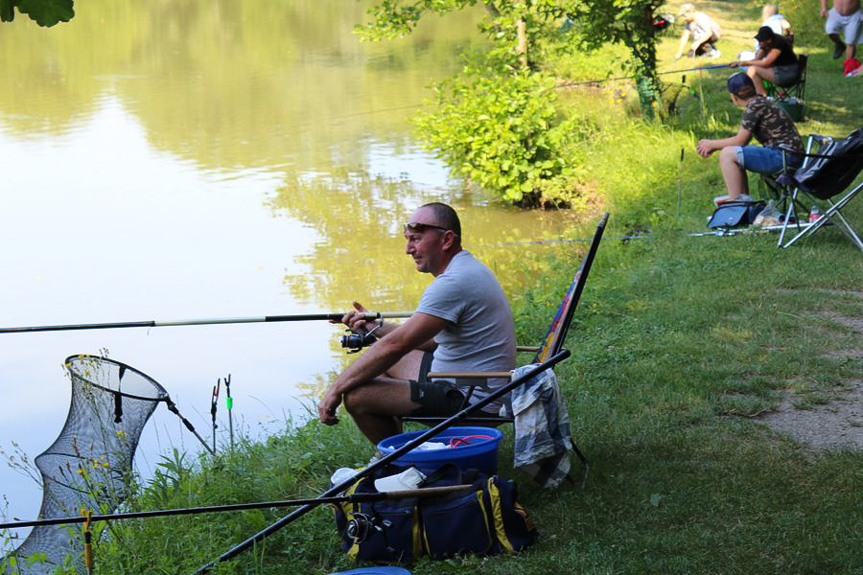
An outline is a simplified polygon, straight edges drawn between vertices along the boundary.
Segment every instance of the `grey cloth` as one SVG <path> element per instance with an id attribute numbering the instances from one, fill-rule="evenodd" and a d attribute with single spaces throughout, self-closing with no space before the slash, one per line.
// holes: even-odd
<path id="1" fill-rule="evenodd" d="M 571 466 L 569 452 L 573 449 L 568 413 L 555 373 L 551 368 L 546 370 L 514 389 L 511 394 L 512 410 L 515 420 L 514 468 L 521 468 L 545 488 L 556 488 L 566 479 Z M 528 365 L 520 367 L 513 371 L 513 379 L 517 379 L 537 366 Z"/>
<path id="2" fill-rule="evenodd" d="M 437 344 L 432 365 L 432 371 L 510 371 L 515 367 L 516 345 L 514 322 L 511 310 L 505 294 L 493 273 L 466 250 L 462 250 L 454 256 L 443 273 L 436 277 L 424 293 L 416 311 L 447 320 L 447 326 L 434 338 Z M 470 400 L 474 403 L 486 397 L 491 390 L 508 381 L 496 379 L 488 381 L 488 389 L 477 387 Z M 485 411 L 495 412 L 500 408 L 500 401 L 486 406 Z"/>

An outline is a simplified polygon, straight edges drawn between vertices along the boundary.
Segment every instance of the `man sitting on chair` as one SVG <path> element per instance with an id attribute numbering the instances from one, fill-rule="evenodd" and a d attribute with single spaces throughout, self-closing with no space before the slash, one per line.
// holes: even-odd
<path id="1" fill-rule="evenodd" d="M 729 67 L 746 67 L 746 73 L 753 81 L 758 94 L 765 95 L 763 81 L 766 80 L 781 87 L 789 87 L 795 84 L 799 78 L 799 61 L 790 43 L 783 37 L 777 34 L 768 26 L 762 26 L 758 31 L 755 38 L 759 43 L 759 49 L 754 59 L 729 63 Z"/>
<path id="2" fill-rule="evenodd" d="M 432 202 L 417 209 L 404 229 L 406 253 L 412 257 L 418 271 L 432 274 L 434 279 L 424 293 L 414 314 L 401 325 L 378 325 L 363 318 L 364 307 L 358 303 L 341 320 L 352 329 L 373 330 L 381 338 L 331 383 L 318 407 L 320 421 L 328 426 L 337 424 L 336 410 L 342 401 L 363 434 L 374 444 L 402 431 L 401 416 L 449 416 L 457 412 L 465 396 L 453 383 L 444 381 L 426 382 L 424 375 L 430 371 L 511 371 L 515 366 L 516 343 L 513 317 L 504 292 L 491 271 L 461 247 L 462 234 L 458 215 L 449 205 Z M 489 391 L 477 388 L 470 400 L 477 401 L 487 396 Z M 489 380 L 489 389 L 501 385 L 507 380 Z M 486 406 L 486 411 L 496 414 L 498 406 Z"/>
<path id="3" fill-rule="evenodd" d="M 719 163 L 728 195 L 714 198 L 716 204 L 738 200 L 749 200 L 747 170 L 764 174 L 776 173 L 786 167 L 797 168 L 801 163 L 804 150 L 802 140 L 794 122 L 778 105 L 763 96 L 757 95 L 752 79 L 743 72 L 738 72 L 729 77 L 727 86 L 732 102 L 744 110 L 740 128 L 736 135 L 720 140 L 700 140 L 697 145 L 697 151 L 703 158 L 720 150 Z M 754 137 L 761 143 L 762 147 L 748 145 Z"/>

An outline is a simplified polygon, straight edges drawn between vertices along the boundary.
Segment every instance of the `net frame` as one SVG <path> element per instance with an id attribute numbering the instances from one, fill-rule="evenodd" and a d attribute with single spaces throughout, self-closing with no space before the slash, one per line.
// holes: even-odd
<path id="1" fill-rule="evenodd" d="M 115 510 L 127 497 L 133 473 L 132 464 L 143 428 L 161 401 L 171 404 L 167 391 L 151 377 L 122 362 L 99 356 L 82 354 L 70 356 L 64 362 L 72 387 L 69 411 L 63 427 L 58 436 L 46 450 L 34 459 L 42 478 L 43 496 L 39 514 L 40 519 L 79 515 L 82 509 L 105 513 Z M 58 566 L 71 561 L 79 570 L 84 570 L 82 537 L 71 527 L 62 525 L 36 526 L 24 541 L 0 562 L 0 566 L 7 565 L 0 572 L 40 575 L 50 573 Z M 44 553 L 44 558 L 28 565 L 26 559 Z"/>

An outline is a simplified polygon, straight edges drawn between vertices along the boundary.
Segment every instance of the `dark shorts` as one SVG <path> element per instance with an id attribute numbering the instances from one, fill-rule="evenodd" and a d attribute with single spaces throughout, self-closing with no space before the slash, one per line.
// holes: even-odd
<path id="1" fill-rule="evenodd" d="M 442 381 L 428 382 L 426 377 L 430 370 L 432 357 L 432 353 L 426 352 L 422 361 L 418 381 L 410 380 L 410 400 L 420 405 L 409 415 L 420 417 L 449 416 L 458 412 L 463 404 L 464 394 L 451 382 Z"/>
<path id="2" fill-rule="evenodd" d="M 798 64 L 790 64 L 792 65 L 779 66 L 773 67 L 775 82 L 779 87 L 790 87 L 797 83 L 799 74 Z"/>

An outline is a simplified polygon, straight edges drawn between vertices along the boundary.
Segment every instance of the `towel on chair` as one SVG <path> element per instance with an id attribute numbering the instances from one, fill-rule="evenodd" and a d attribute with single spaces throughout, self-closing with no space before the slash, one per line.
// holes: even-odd
<path id="1" fill-rule="evenodd" d="M 557 378 L 553 370 L 547 369 L 511 391 L 511 407 L 515 422 L 514 468 L 521 468 L 544 487 L 554 488 L 560 485 L 567 476 L 570 468 L 569 452 L 572 448 L 571 434 L 567 409 L 562 396 Z M 517 368 L 513 371 L 513 378 L 517 379 L 537 366 L 528 365 Z"/>

